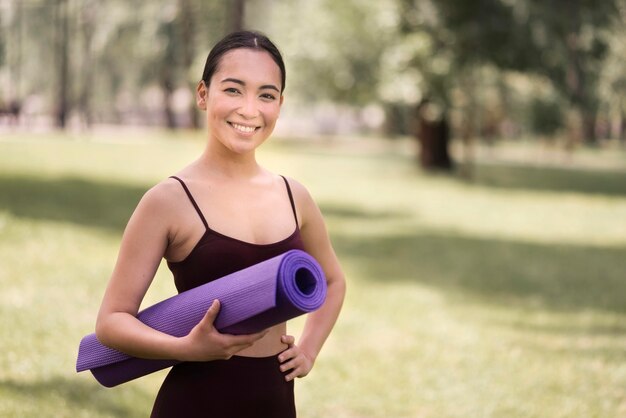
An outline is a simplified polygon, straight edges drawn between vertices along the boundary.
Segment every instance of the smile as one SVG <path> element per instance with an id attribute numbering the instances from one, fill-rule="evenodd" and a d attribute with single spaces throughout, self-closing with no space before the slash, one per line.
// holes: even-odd
<path id="1" fill-rule="evenodd" d="M 257 130 L 260 127 L 242 125 L 236 123 L 228 122 L 234 129 L 242 133 L 251 133 Z"/>

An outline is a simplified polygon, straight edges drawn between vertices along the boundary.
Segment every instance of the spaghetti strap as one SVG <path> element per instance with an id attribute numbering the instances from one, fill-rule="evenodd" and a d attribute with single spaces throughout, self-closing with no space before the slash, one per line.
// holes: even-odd
<path id="1" fill-rule="evenodd" d="M 208 230 L 210 229 L 207 222 L 200 209 L 193 197 L 187 186 L 183 181 L 183 180 L 178 177 L 174 176 L 170 176 L 170 178 L 176 179 L 182 186 L 192 204 L 197 212 L 203 223 L 207 231 Z"/>
<path id="2" fill-rule="evenodd" d="M 295 223 L 296 221 L 296 226 L 299 228 L 298 218 L 297 217 L 295 204 L 290 186 L 286 178 L 282 175 L 280 175 L 283 179 L 285 183 L 287 190 L 292 209 L 294 215 Z"/>

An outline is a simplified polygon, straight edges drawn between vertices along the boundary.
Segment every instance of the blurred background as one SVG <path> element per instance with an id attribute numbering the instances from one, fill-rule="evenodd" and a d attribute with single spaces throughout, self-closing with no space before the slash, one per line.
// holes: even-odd
<path id="1" fill-rule="evenodd" d="M 145 417 L 166 371 L 111 389 L 103 389 L 88 375 L 73 372 L 79 338 L 93 331 L 97 309 L 115 260 L 123 228 L 144 191 L 198 157 L 207 134 L 193 97 L 209 50 L 224 34 L 240 28 L 264 31 L 279 47 L 287 63 L 286 97 L 273 139 L 259 150 L 259 161 L 268 168 L 303 181 L 319 204 L 348 279 L 348 294 L 342 314 L 311 375 L 296 383 L 299 417 L 316 417 L 626 417 L 626 1 L 452 0 L 0 0 L 0 407 L 0 417 Z M 161 265 L 143 307 L 175 293 L 168 268 Z M 296 335 L 303 325 L 300 318 L 290 324 Z"/>
<path id="2" fill-rule="evenodd" d="M 202 122 L 194 104 L 194 92 L 209 49 L 224 33 L 241 28 L 253 28 L 267 33 L 280 47 L 287 60 L 289 105 L 281 122 L 281 134 L 374 134 L 391 137 L 421 133 L 428 148 L 448 137 L 467 142 L 478 139 L 488 142 L 532 136 L 561 143 L 567 147 L 624 141 L 626 127 L 624 94 L 626 87 L 626 7 L 623 0 L 557 2 L 488 0 L 457 1 L 381 0 L 312 1 L 238 0 L 234 1 L 182 0 L 174 1 L 6 0 L 0 1 L 0 108 L 2 125 L 20 125 L 34 130 L 46 128 L 87 129 L 103 125 L 163 126 L 170 129 L 199 128 Z M 424 165 L 446 165 L 437 151 L 429 152 Z"/>

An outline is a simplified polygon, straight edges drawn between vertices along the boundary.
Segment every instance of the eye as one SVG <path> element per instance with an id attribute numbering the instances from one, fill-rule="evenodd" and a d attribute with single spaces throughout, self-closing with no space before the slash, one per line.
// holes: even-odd
<path id="1" fill-rule="evenodd" d="M 239 94 L 240 92 L 239 90 L 233 87 L 229 87 L 229 88 L 224 89 L 224 93 L 225 92 L 232 95 Z"/>
<path id="2" fill-rule="evenodd" d="M 273 94 L 267 93 L 265 93 L 260 96 L 263 99 L 270 101 L 276 100 L 276 98 Z"/>

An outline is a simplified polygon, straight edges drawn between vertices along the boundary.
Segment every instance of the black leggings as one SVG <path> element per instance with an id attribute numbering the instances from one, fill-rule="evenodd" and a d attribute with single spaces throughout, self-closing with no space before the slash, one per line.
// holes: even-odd
<path id="1" fill-rule="evenodd" d="M 283 374 L 279 369 L 279 362 L 276 355 L 262 358 L 233 356 L 230 360 L 219 360 L 207 362 L 187 362 L 174 366 L 167 376 L 158 394 L 150 418 L 177 417 L 190 418 L 194 417 L 227 418 L 296 418 L 294 398 L 294 381 L 286 382 Z"/>

